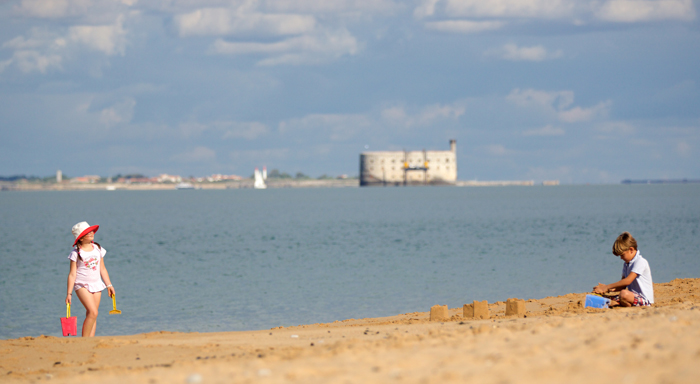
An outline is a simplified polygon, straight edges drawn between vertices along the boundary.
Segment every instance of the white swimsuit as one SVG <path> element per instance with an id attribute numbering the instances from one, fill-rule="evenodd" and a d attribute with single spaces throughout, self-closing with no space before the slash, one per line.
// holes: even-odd
<path id="1" fill-rule="evenodd" d="M 106 253 L 105 249 L 93 244 L 93 250 L 89 252 L 82 250 L 81 249 L 80 254 L 82 261 L 78 259 L 78 255 L 76 249 L 72 250 L 68 257 L 72 261 L 76 261 L 77 267 L 77 273 L 74 285 L 74 292 L 81 288 L 87 288 L 90 293 L 100 292 L 106 288 L 106 286 L 101 279 L 100 270 L 100 264 L 102 259 Z"/>

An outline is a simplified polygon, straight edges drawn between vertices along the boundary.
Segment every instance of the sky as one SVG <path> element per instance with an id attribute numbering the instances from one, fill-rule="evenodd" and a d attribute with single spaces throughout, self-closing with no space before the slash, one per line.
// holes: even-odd
<path id="1" fill-rule="evenodd" d="M 700 6 L 692 0 L 242 0 L 32 0 L 0 1 L 0 175 L 53 175 L 59 168 L 67 176 L 126 174 L 204 176 L 216 173 L 249 176 L 255 167 L 312 175 L 358 175 L 360 152 L 391 150 L 448 150 L 450 139 L 456 139 L 459 180 L 559 180 L 563 183 L 618 183 L 624 179 L 700 178 Z"/>

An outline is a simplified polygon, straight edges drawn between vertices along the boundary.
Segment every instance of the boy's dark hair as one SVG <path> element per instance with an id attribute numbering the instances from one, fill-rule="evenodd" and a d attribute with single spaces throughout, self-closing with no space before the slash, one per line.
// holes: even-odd
<path id="1" fill-rule="evenodd" d="M 619 235 L 612 247 L 612 253 L 617 256 L 621 255 L 631 247 L 638 251 L 637 243 L 636 241 L 629 232 L 624 232 Z"/>

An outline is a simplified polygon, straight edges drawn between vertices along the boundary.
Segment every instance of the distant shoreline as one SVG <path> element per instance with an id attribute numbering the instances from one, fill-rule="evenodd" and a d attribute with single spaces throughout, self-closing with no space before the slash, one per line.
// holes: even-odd
<path id="1" fill-rule="evenodd" d="M 30 182 L 24 181 L 16 182 L 0 181 L 0 191 L 88 191 L 111 190 L 176 190 L 176 183 L 80 183 Z M 285 188 L 347 188 L 360 187 L 358 178 L 350 179 L 308 179 L 304 180 L 288 179 L 269 179 L 265 182 L 270 189 Z M 541 183 L 536 183 L 532 180 L 499 180 L 493 181 L 459 180 L 453 184 L 444 186 L 469 187 L 557 186 L 561 185 L 558 180 L 545 181 Z M 197 189 L 217 190 L 228 189 L 253 189 L 253 179 L 244 179 L 234 181 L 190 183 Z M 632 182 L 625 180 L 619 184 L 615 183 L 599 185 L 666 185 L 689 184 L 699 184 L 700 180 L 681 179 L 683 180 L 672 180 L 649 182 Z M 392 184 L 384 186 L 377 185 L 366 188 L 397 187 Z M 587 183 L 579 185 L 592 185 Z"/>
<path id="2" fill-rule="evenodd" d="M 176 183 L 72 183 L 68 182 L 60 183 L 26 182 L 0 182 L 0 190 L 5 191 L 87 191 L 110 190 L 176 190 Z M 268 179 L 267 184 L 268 188 L 326 188 L 349 187 L 359 187 L 359 183 L 358 179 L 334 179 L 318 180 L 314 179 L 306 180 L 274 179 Z M 253 180 L 249 179 L 238 181 L 190 183 L 197 189 L 253 189 Z"/>

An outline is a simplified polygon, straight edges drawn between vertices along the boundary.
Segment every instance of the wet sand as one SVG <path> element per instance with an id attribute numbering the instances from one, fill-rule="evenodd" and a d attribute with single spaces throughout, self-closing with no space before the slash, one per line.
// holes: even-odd
<path id="1" fill-rule="evenodd" d="M 181 333 L 159 332 L 126 336 L 108 336 L 89 339 L 40 336 L 0 341 L 0 382 L 13 383 L 43 382 L 100 383 L 361 383 L 403 382 L 408 383 L 588 383 L 592 382 L 639 383 L 696 383 L 700 381 L 700 279 L 678 279 L 655 285 L 656 306 L 645 308 L 590 309 L 581 307 L 585 292 L 526 301 L 526 316 L 505 316 L 505 302 L 489 303 L 490 320 L 463 319 L 462 308 L 450 308 L 447 321 L 429 321 L 429 310 L 383 318 L 353 319 L 324 324 L 315 324 L 256 331 L 216 333 Z"/>

